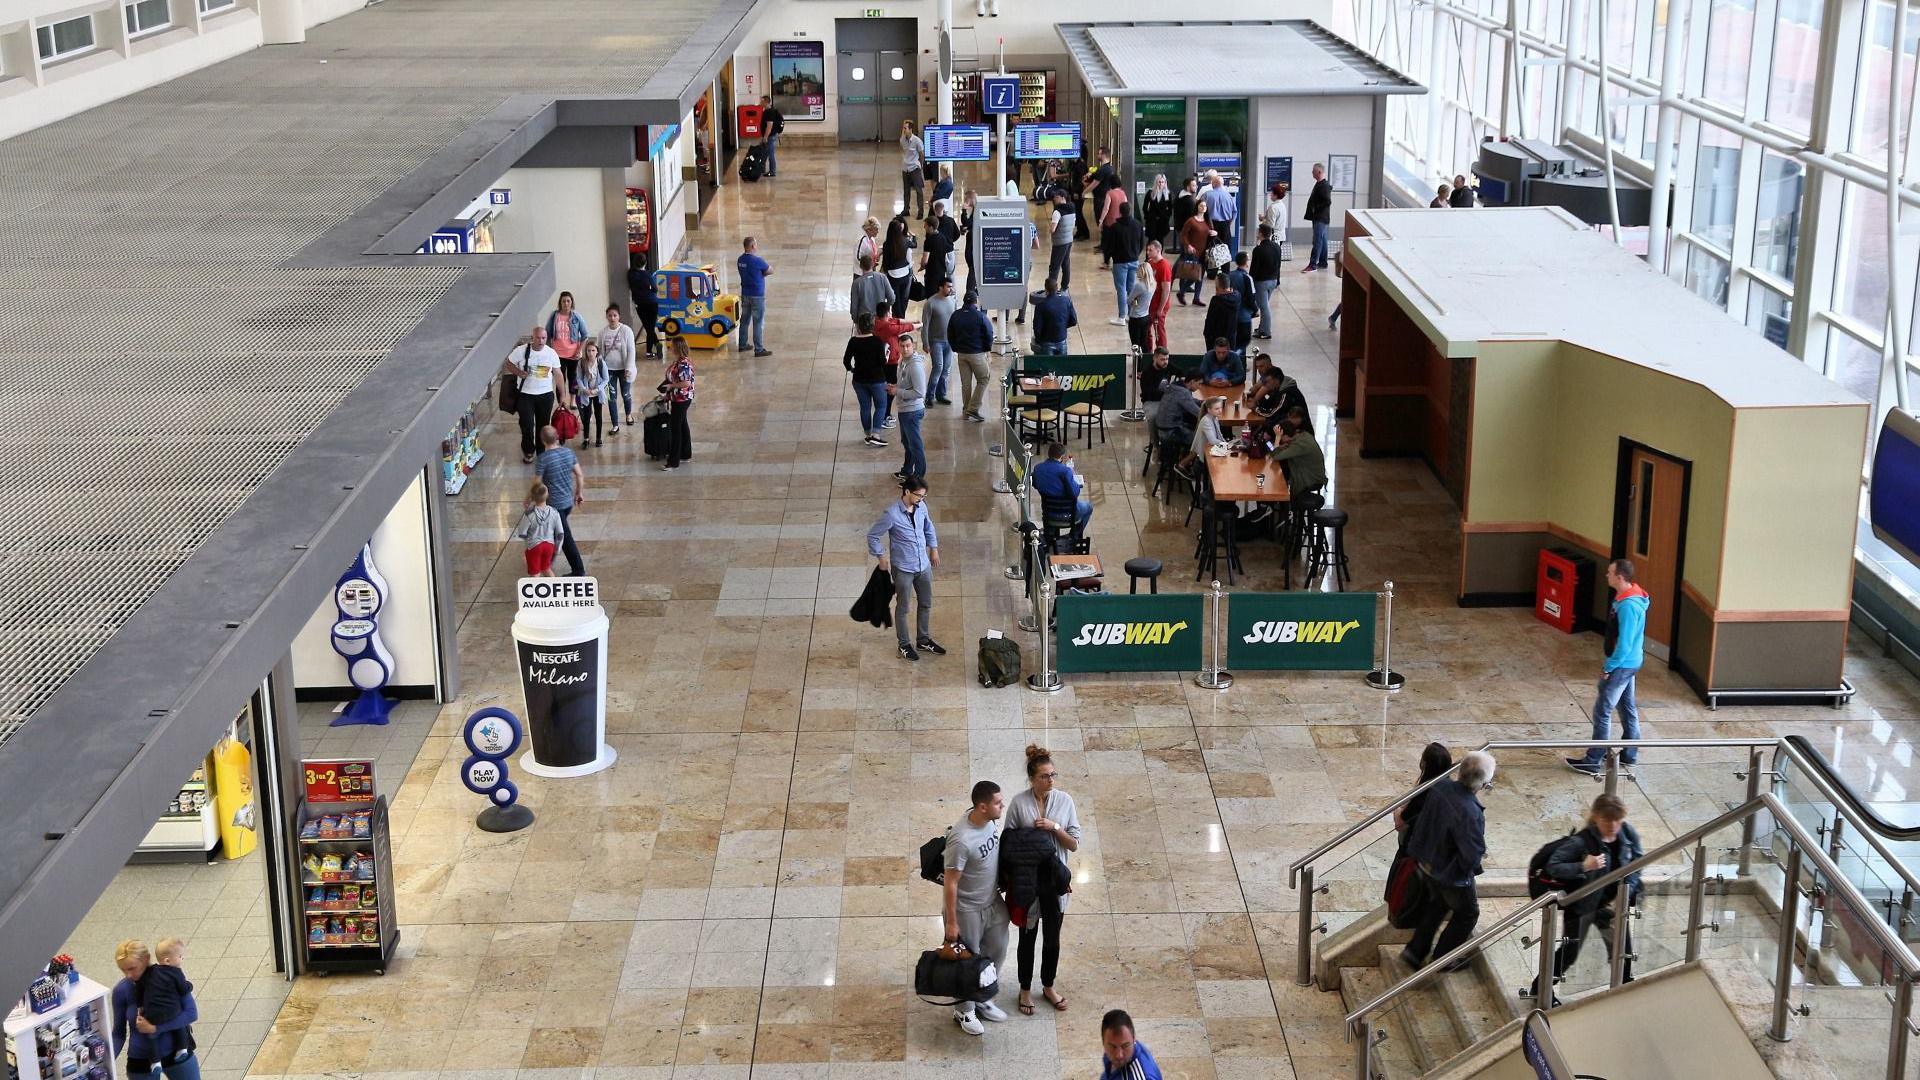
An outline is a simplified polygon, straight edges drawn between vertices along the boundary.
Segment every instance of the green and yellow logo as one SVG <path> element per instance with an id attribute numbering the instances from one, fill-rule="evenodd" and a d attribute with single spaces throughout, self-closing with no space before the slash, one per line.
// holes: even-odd
<path id="1" fill-rule="evenodd" d="M 1175 622 L 1120 622 L 1084 624 L 1070 643 L 1076 646 L 1105 645 L 1162 645 L 1170 643 L 1176 634 L 1188 627 L 1188 623 L 1183 620 Z"/>
<path id="2" fill-rule="evenodd" d="M 1242 640 L 1245 644 L 1280 644 L 1289 643 L 1312 644 L 1339 644 L 1346 633 L 1358 628 L 1360 624 L 1356 619 L 1343 622 L 1328 620 L 1281 620 L 1277 621 L 1255 621 Z"/>
<path id="3" fill-rule="evenodd" d="M 1059 376 L 1063 390 L 1070 392 L 1089 392 L 1103 390 L 1118 377 L 1113 374 L 1072 374 Z"/>

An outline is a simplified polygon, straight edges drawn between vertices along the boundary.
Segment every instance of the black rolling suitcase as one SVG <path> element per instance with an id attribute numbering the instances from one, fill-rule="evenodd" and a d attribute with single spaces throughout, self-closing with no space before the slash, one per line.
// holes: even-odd
<path id="1" fill-rule="evenodd" d="M 757 182 L 766 173 L 766 157 L 764 145 L 755 145 L 748 147 L 739 168 L 739 177 L 746 182 Z"/>
<path id="2" fill-rule="evenodd" d="M 643 449 L 649 458 L 660 459 L 668 456 L 670 448 L 669 415 L 664 412 L 647 416 L 642 421 L 643 440 Z"/>

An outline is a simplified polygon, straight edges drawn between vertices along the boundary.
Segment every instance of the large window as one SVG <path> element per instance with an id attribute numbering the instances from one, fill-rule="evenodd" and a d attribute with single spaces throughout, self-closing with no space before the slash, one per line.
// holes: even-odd
<path id="1" fill-rule="evenodd" d="M 1842 252 L 1835 279 L 1834 309 L 1867 327 L 1876 329 L 1884 325 L 1888 286 L 1887 229 L 1887 202 L 1883 193 L 1855 183 L 1847 183 L 1843 199 Z"/>
<path id="2" fill-rule="evenodd" d="M 1687 245 L 1685 285 L 1696 294 L 1724 309 L 1727 305 L 1730 280 L 1730 262 L 1696 245 Z"/>
<path id="3" fill-rule="evenodd" d="M 225 10 L 234 7 L 238 0 L 198 0 L 199 9 L 202 14 L 209 14 Z"/>
<path id="4" fill-rule="evenodd" d="M 169 0 L 135 0 L 124 5 L 124 15 L 127 32 L 130 37 L 151 33 L 169 26 L 171 22 Z"/>
<path id="5" fill-rule="evenodd" d="M 90 14 L 36 28 L 36 42 L 38 55 L 42 62 L 56 61 L 87 52 L 93 49 L 95 42 L 93 19 Z"/>
<path id="6" fill-rule="evenodd" d="M 1724 252 L 1731 252 L 1741 157 L 1740 139 L 1731 133 L 1712 125 L 1701 124 L 1696 155 L 1691 233 Z"/>
<path id="7" fill-rule="evenodd" d="M 1819 45 L 1823 16 L 1824 0 L 1781 0 L 1775 21 L 1771 74 L 1767 97 L 1766 120 L 1779 126 L 1803 134 L 1810 131 L 1814 94 L 1819 78 Z"/>
<path id="8" fill-rule="evenodd" d="M 1761 161 L 1754 237 L 1753 266 L 1789 283 L 1794 278 L 1805 170 L 1797 161 L 1763 150 Z"/>
<path id="9" fill-rule="evenodd" d="M 1884 0 L 1871 5 L 1863 38 L 1855 116 L 1849 145 L 1855 152 L 1883 157 L 1887 148 L 1888 104 L 1891 70 L 1894 5 Z M 1916 40 L 1920 40 L 1920 19 L 1910 12 L 1906 40 L 1903 45 L 1901 92 L 1903 116 L 1910 116 L 1916 65 Z"/>
<path id="10" fill-rule="evenodd" d="M 1708 22 L 1707 57 L 1703 72 L 1703 97 L 1739 110 L 1746 102 L 1755 21 L 1754 0 L 1717 0 L 1712 3 Z"/>

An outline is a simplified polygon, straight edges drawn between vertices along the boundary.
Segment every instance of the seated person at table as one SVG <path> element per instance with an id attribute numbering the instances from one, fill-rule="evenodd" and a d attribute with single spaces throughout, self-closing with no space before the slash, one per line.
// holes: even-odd
<path id="1" fill-rule="evenodd" d="M 1274 375 L 1278 378 L 1281 397 L 1280 405 L 1274 415 L 1284 417 L 1297 408 L 1306 416 L 1308 411 L 1304 395 L 1296 381 L 1276 365 L 1271 368 Z M 1313 429 L 1309 418 L 1303 425 L 1304 430 L 1311 432 Z"/>
<path id="2" fill-rule="evenodd" d="M 1033 490 L 1042 498 L 1043 512 L 1053 512 L 1056 507 L 1063 511 L 1068 504 L 1073 505 L 1075 522 L 1071 536 L 1079 539 L 1091 517 L 1092 507 L 1087 500 L 1080 498 L 1082 487 L 1074 474 L 1071 457 L 1062 443 L 1056 441 L 1048 444 L 1046 460 L 1033 467 L 1032 474 Z"/>
<path id="3" fill-rule="evenodd" d="M 1242 383 L 1245 378 L 1245 366 L 1241 355 L 1231 349 L 1229 338 L 1216 336 L 1213 340 L 1212 350 L 1201 358 L 1200 367 L 1210 385 L 1217 387 L 1224 387 Z"/>
<path id="4" fill-rule="evenodd" d="M 1163 347 L 1153 351 L 1150 361 L 1141 367 L 1137 374 L 1140 402 L 1149 419 L 1153 416 L 1167 386 L 1177 378 L 1177 374 L 1170 366 L 1170 356 L 1167 350 Z"/>
<path id="5" fill-rule="evenodd" d="M 1269 370 L 1274 368 L 1270 355 L 1262 351 L 1253 354 L 1250 366 L 1252 379 L 1257 389 L 1259 382 Z"/>
<path id="6" fill-rule="evenodd" d="M 1288 410 L 1273 440 L 1270 458 L 1283 463 L 1291 494 L 1301 494 L 1318 491 L 1324 487 L 1328 479 L 1323 451 L 1306 425 L 1306 409 L 1297 406 Z"/>
<path id="7" fill-rule="evenodd" d="M 1196 475 L 1196 460 L 1211 451 L 1213 447 L 1228 442 L 1220 423 L 1225 410 L 1226 398 L 1215 396 L 1207 399 L 1187 454 L 1175 468 L 1190 478 Z"/>
<path id="8" fill-rule="evenodd" d="M 1205 384 L 1201 376 L 1196 370 L 1165 383 L 1154 419 L 1154 429 L 1158 438 L 1164 443 L 1170 442 L 1185 447 L 1191 442 L 1193 429 L 1201 414 L 1203 408 L 1193 392 Z"/>

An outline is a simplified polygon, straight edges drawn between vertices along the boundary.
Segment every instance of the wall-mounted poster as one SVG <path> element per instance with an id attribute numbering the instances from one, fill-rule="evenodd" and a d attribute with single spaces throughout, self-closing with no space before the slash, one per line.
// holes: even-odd
<path id="1" fill-rule="evenodd" d="M 825 75 L 824 42 L 815 40 L 775 41 L 770 43 L 771 97 L 787 122 L 825 120 Z"/>

